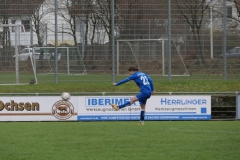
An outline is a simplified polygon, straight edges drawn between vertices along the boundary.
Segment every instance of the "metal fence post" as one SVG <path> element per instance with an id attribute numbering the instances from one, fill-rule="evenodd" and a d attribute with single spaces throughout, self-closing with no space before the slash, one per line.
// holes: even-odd
<path id="1" fill-rule="evenodd" d="M 240 96 L 239 92 L 236 92 L 236 119 L 240 119 Z"/>
<path id="2" fill-rule="evenodd" d="M 18 48 L 20 43 L 19 40 L 20 42 L 19 36 L 20 38 L 19 34 L 20 36 L 20 26 L 18 25 L 16 26 L 15 27 L 16 30 L 15 35 L 15 65 L 16 79 L 16 84 L 19 84 L 19 58 L 18 51 L 19 53 Z"/>
<path id="3" fill-rule="evenodd" d="M 111 19 L 111 27 L 112 33 L 111 31 L 112 42 L 111 40 L 112 44 L 112 82 L 115 82 L 115 40 L 114 33 L 115 35 L 114 31 L 115 32 L 114 28 L 115 22 L 114 24 L 115 19 L 114 15 L 115 16 L 114 8 L 115 10 L 114 5 L 115 5 L 114 0 L 112 0 L 111 5 L 111 16 L 112 14 Z"/>

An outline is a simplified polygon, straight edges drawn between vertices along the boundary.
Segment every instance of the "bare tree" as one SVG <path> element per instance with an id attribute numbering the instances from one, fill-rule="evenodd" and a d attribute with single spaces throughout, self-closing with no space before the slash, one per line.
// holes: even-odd
<path id="1" fill-rule="evenodd" d="M 237 14 L 237 18 L 238 16 L 237 21 L 240 22 L 240 0 L 233 0 L 234 7 L 236 8 Z"/>
<path id="2" fill-rule="evenodd" d="M 134 31 L 138 31 L 136 28 L 137 25 L 135 24 L 140 20 L 136 18 L 139 18 L 140 14 L 137 13 L 140 5 L 136 5 L 142 3 L 136 0 L 121 0 L 123 1 L 118 1 L 118 7 L 119 7 L 117 20 L 116 20 L 119 31 L 120 37 L 123 39 L 136 38 L 137 33 Z"/>
<path id="3" fill-rule="evenodd" d="M 5 64 L 11 57 L 11 46 L 10 31 L 9 27 L 5 26 L 7 27 L 2 27 L 2 31 L 3 30 L 0 34 L 1 41 L 0 39 L 1 44 L 3 47 L 1 52 L 0 53 L 0 62 L 3 63 L 2 66 L 6 66 L 6 64 Z M 8 8 L 9 8 L 11 3 L 13 3 L 13 1 L 0 0 L 0 13 L 1 23 L 4 24 L 9 24 L 9 15 Z"/>
<path id="4" fill-rule="evenodd" d="M 37 36 L 38 44 L 39 46 L 43 46 L 44 42 L 44 40 L 46 29 L 46 25 L 43 21 L 43 19 L 49 12 L 49 10 L 44 10 L 43 12 L 43 7 L 47 5 L 44 1 L 43 4 L 36 7 L 34 11 L 30 16 L 29 14 L 29 18 L 33 23 L 32 29 L 34 33 L 35 32 Z"/>
<path id="5" fill-rule="evenodd" d="M 1 0 L 0 3 L 0 13 L 1 23 L 4 24 L 8 25 L 9 23 L 9 19 L 11 15 L 11 4 L 12 4 L 16 1 L 14 0 Z M 7 27 L 3 27 L 3 30 L 1 34 L 1 44 L 2 44 L 4 48 L 11 45 L 10 32 L 9 27 L 5 26 Z"/>
<path id="6" fill-rule="evenodd" d="M 204 16 L 204 12 L 208 9 L 208 4 L 204 1 L 206 0 L 174 0 L 174 5 L 175 3 L 177 11 L 180 15 L 180 19 L 181 18 L 183 17 L 184 21 L 189 25 L 191 34 L 192 34 L 194 42 L 195 42 L 195 46 L 197 61 L 198 64 L 203 63 L 201 64 L 205 64 L 205 62 L 204 53 L 202 49 L 200 32 L 203 25 L 202 24 Z"/>
<path id="7" fill-rule="evenodd" d="M 28 16 L 34 13 L 35 9 L 36 8 L 44 1 L 42 0 L 35 0 L 34 2 L 31 0 L 20 1 L 18 0 L 0 0 L 0 13 L 1 23 L 4 24 L 8 25 L 10 22 L 10 24 L 14 24 L 17 18 L 19 18 L 19 16 Z M 1 58 L 1 60 L 6 61 L 12 59 L 12 49 L 10 35 L 11 34 L 10 29 L 12 27 L 4 26 L 1 35 L 1 43 L 3 47 L 3 52 L 1 53 L 1 57 L 3 54 L 5 58 Z M 25 5 L 22 4 L 24 3 Z"/>
<path id="8" fill-rule="evenodd" d="M 229 22 L 228 27 L 227 29 L 229 29 L 227 30 L 234 34 L 239 34 L 240 32 L 240 0 L 234 0 L 229 2 L 230 3 L 231 3 L 232 10 L 229 11 L 233 11 L 233 16 L 232 14 L 228 15 L 227 13 L 227 18 L 233 20 Z"/>
<path id="9" fill-rule="evenodd" d="M 117 13 L 116 22 L 121 38 L 125 39 L 134 38 L 132 39 L 139 38 L 154 38 L 152 39 L 161 37 L 163 26 L 158 24 L 163 24 L 162 22 L 167 18 L 167 14 L 162 11 L 165 6 L 166 8 L 166 3 L 165 5 L 162 1 L 150 0 L 120 0 L 116 2 L 118 7 Z M 147 5 L 149 4 L 155 4 L 153 5 Z"/>
<path id="10" fill-rule="evenodd" d="M 59 8 L 58 15 L 63 18 L 66 23 L 71 27 L 64 27 L 64 30 L 60 31 L 60 33 L 63 33 L 68 34 L 72 36 L 74 41 L 74 44 L 77 45 L 76 29 L 77 13 L 75 9 L 77 1 L 75 0 L 61 0 L 59 3 L 61 7 Z"/>
<path id="11" fill-rule="evenodd" d="M 95 18 L 99 19 L 100 21 L 101 19 L 101 24 L 102 24 L 109 38 L 109 42 L 111 42 L 112 36 L 111 38 L 112 32 L 111 26 L 112 22 L 112 17 L 113 15 L 111 13 L 111 4 L 112 0 L 96 0 L 94 4 L 92 5 L 94 6 L 93 9 L 95 14 Z"/>

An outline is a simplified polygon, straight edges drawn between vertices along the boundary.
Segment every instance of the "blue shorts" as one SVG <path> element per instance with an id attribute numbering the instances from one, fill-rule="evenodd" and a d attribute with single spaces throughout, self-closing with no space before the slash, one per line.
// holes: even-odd
<path id="1" fill-rule="evenodd" d="M 137 97 L 140 104 L 140 105 L 145 104 L 146 104 L 148 98 L 149 99 L 151 96 L 151 92 L 147 92 L 147 93 L 140 92 L 140 93 L 135 96 Z"/>

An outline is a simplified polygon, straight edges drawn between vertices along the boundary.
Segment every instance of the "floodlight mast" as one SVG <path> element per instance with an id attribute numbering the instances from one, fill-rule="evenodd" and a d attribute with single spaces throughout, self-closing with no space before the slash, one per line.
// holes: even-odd
<path id="1" fill-rule="evenodd" d="M 15 26 L 16 29 L 15 34 L 15 65 L 16 79 L 16 84 L 19 84 L 19 70 L 18 60 L 19 58 L 18 53 L 18 49 L 20 38 L 19 40 L 20 36 L 20 32 L 19 34 L 20 30 L 18 26 Z"/>

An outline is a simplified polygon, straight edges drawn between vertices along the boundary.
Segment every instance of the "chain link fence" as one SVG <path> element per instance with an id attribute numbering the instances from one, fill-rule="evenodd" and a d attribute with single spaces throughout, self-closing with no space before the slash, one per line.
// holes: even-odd
<path id="1" fill-rule="evenodd" d="M 240 0 L 227 1 L 213 0 L 173 0 L 169 1 L 151 0 L 34 0 L 0 0 L 0 64 L 1 84 L 10 83 L 29 83 L 30 79 L 42 83 L 61 81 L 107 81 L 111 81 L 123 74 L 127 74 L 127 70 L 130 65 L 136 66 L 141 70 L 147 73 L 162 76 L 161 80 L 167 80 L 167 77 L 180 77 L 184 80 L 195 80 L 214 79 L 228 80 L 240 78 Z M 101 76 L 107 76 L 104 78 L 96 78 Z"/>

